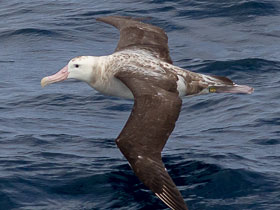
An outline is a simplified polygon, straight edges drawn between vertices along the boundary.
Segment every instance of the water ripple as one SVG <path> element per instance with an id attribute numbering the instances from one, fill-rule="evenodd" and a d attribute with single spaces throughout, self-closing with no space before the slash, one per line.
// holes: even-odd
<path id="1" fill-rule="evenodd" d="M 228 209 L 278 210 L 280 206 L 280 169 L 279 92 L 280 84 L 279 17 L 280 5 L 278 1 L 264 0 L 230 0 L 226 1 L 210 0 L 182 1 L 184 0 L 123 1 L 83 0 L 78 2 L 72 1 L 25 1 L 12 0 L 1 2 L 0 13 L 0 79 L 0 209 L 94 209 L 99 210 L 114 209 L 131 210 L 167 209 L 165 205 L 156 198 L 137 178 L 122 155 L 114 141 L 123 127 L 130 113 L 134 102 L 101 95 L 93 91 L 85 85 L 74 83 L 65 83 L 57 84 L 42 90 L 40 86 L 40 79 L 44 76 L 55 72 L 58 66 L 63 66 L 73 57 L 81 55 L 103 55 L 112 53 L 119 36 L 118 31 L 107 25 L 94 21 L 97 17 L 105 15 L 131 15 L 145 18 L 146 22 L 158 25 L 168 32 L 171 57 L 179 66 L 201 73 L 227 76 L 239 84 L 246 84 L 254 87 L 255 91 L 253 95 L 213 94 L 185 98 L 180 116 L 175 129 L 163 150 L 163 160 L 168 171 L 191 209 L 223 210 Z"/>

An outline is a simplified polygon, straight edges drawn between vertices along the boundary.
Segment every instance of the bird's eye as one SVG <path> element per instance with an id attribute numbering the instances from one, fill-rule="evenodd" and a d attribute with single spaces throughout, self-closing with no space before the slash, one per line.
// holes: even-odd
<path id="1" fill-rule="evenodd" d="M 75 68 L 79 68 L 79 65 L 77 64 L 75 64 Z"/>

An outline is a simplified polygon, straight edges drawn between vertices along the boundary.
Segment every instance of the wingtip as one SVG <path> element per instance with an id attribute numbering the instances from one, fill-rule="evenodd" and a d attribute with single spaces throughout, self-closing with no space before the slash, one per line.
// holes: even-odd
<path id="1" fill-rule="evenodd" d="M 164 193 L 159 194 L 157 193 L 154 194 L 170 208 L 173 210 L 188 210 L 188 207 L 184 204 L 186 203 L 181 203 L 179 204 L 173 201 L 169 196 L 164 194 Z"/>

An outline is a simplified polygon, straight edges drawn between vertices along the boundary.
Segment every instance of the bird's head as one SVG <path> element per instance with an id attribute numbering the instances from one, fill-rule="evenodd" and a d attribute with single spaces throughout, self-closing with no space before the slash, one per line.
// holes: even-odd
<path id="1" fill-rule="evenodd" d="M 71 59 L 67 65 L 59 71 L 53 75 L 45 77 L 41 80 L 41 86 L 44 87 L 49 84 L 58 82 L 63 81 L 67 79 L 75 79 L 89 83 L 91 83 L 92 82 L 94 78 L 94 74 L 96 70 L 97 58 L 92 56 L 82 56 Z"/>

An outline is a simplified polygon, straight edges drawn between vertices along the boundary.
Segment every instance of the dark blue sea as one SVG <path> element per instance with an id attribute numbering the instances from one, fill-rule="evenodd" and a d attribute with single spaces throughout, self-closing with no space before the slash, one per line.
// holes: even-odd
<path id="1" fill-rule="evenodd" d="M 56 72 L 68 63 L 71 58 L 82 55 L 107 55 L 113 53 L 120 33 L 114 28 L 101 22 L 96 22 L 95 18 L 106 15 L 121 15 L 141 17 L 149 17 L 148 22 L 164 28 L 169 37 L 170 53 L 175 65 L 200 73 L 226 76 L 240 84 L 246 84 L 255 88 L 253 95 L 213 94 L 185 98 L 179 120 L 163 151 L 163 159 L 169 172 L 191 210 L 280 210 L 280 1 L 266 0 L 155 0 L 151 1 L 81 0 L 40 0 L 36 1 L 2 0 L 0 4 L 0 210 L 20 209 L 18 210 L 135 210 L 168 209 L 165 205 L 150 192 L 136 177 L 115 144 L 115 140 L 129 116 L 134 101 L 125 100 L 102 95 L 83 83 L 70 81 L 52 85 L 42 89 L 40 85 L 41 78 Z"/>

